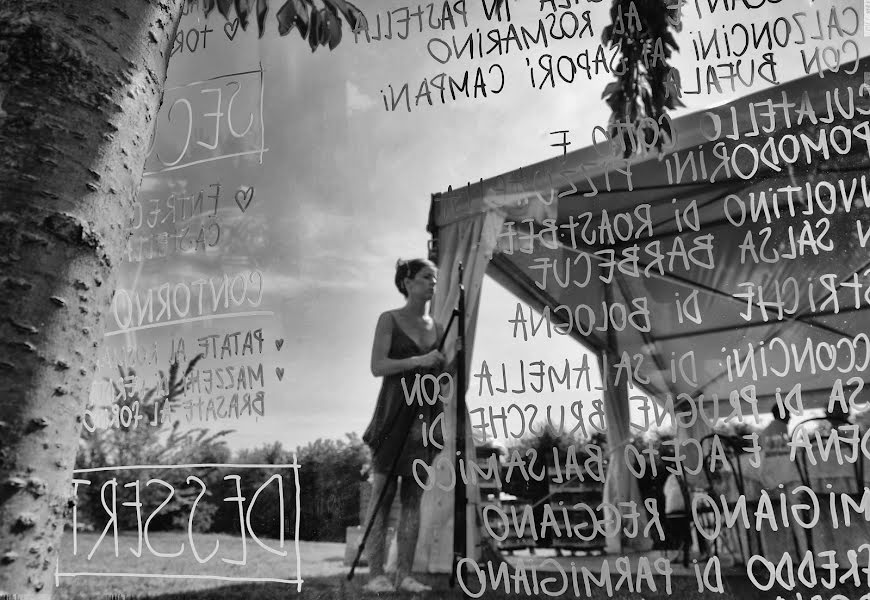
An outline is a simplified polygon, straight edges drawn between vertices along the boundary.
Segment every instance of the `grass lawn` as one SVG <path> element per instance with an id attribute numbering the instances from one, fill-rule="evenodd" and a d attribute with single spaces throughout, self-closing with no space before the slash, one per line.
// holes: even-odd
<path id="1" fill-rule="evenodd" d="M 375 594 L 366 593 L 361 589 L 368 577 L 367 568 L 359 568 L 353 581 L 347 582 L 343 543 L 299 542 L 303 584 L 300 594 L 294 584 L 258 583 L 185 578 L 153 578 L 105 576 L 62 577 L 55 597 L 59 600 L 117 598 L 128 600 L 158 599 L 163 600 L 274 600 L 297 597 L 302 600 L 376 598 Z M 295 579 L 296 573 L 296 555 L 292 544 L 287 543 L 288 556 L 284 557 L 268 552 L 248 538 L 246 565 L 226 564 L 221 558 L 237 560 L 242 557 L 242 545 L 239 538 L 230 535 L 196 534 L 194 540 L 198 553 L 203 560 L 218 546 L 213 558 L 203 565 L 199 563 L 190 551 L 187 535 L 179 531 L 148 535 L 155 552 L 174 553 L 184 544 L 184 552 L 177 558 L 156 557 L 143 543 L 142 557 L 136 558 L 129 549 L 137 549 L 138 541 L 135 535 L 124 534 L 118 537 L 119 556 L 115 557 L 113 541 L 109 535 L 99 544 L 90 560 L 86 556 L 97 543 L 99 535 L 92 533 L 77 535 L 78 553 L 73 555 L 72 534 L 65 534 L 59 565 L 60 573 L 98 572 L 107 573 L 143 573 L 177 575 L 206 574 L 240 577 Z M 672 592 L 668 595 L 661 589 L 651 594 L 646 585 L 640 593 L 617 590 L 612 598 L 623 600 L 703 599 L 776 600 L 779 595 L 785 600 L 797 600 L 799 591 L 803 600 L 810 600 L 816 594 L 827 600 L 839 592 L 850 600 L 858 600 L 869 591 L 843 587 L 828 591 L 820 586 L 812 590 L 805 589 L 760 591 L 745 577 L 726 577 L 723 582 L 726 592 L 699 594 L 694 577 L 672 577 Z M 457 599 L 465 597 L 460 587 L 449 588 L 447 575 L 420 575 L 419 579 L 432 586 L 435 590 L 417 596 L 427 599 Z M 542 594 L 538 596 L 489 591 L 482 597 L 488 600 L 511 598 L 548 598 Z M 609 597 L 604 589 L 593 598 L 604 600 Z M 277 548 L 277 540 L 263 539 L 264 543 Z M 405 598 L 408 594 L 389 594 L 395 598 Z M 570 587 L 566 598 L 575 597 Z M 581 597 L 586 598 L 581 584 Z"/>

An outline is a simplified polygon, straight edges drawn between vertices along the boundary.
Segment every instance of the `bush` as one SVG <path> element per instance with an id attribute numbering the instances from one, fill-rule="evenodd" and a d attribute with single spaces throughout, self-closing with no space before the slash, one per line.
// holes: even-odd
<path id="1" fill-rule="evenodd" d="M 187 486 L 187 476 L 197 475 L 210 490 L 198 505 L 193 526 L 198 531 L 207 531 L 211 526 L 214 510 L 209 507 L 211 490 L 219 477 L 215 469 L 199 469 L 195 472 L 158 468 L 147 469 L 124 469 L 94 472 L 78 477 L 90 481 L 89 485 L 79 485 L 76 496 L 77 520 L 86 527 L 102 530 L 109 516 L 102 504 L 102 495 L 111 502 L 112 480 L 116 480 L 116 505 L 135 500 L 137 482 L 143 519 L 152 514 L 168 497 L 168 488 L 155 483 L 147 485 L 150 479 L 158 479 L 171 485 L 175 490 L 170 501 L 154 517 L 149 526 L 149 530 L 173 529 L 182 524 L 186 529 L 191 506 L 201 490 L 195 485 Z M 226 462 L 231 454 L 223 438 L 232 431 L 227 430 L 215 432 L 204 429 L 182 430 L 177 420 L 168 427 L 150 426 L 144 417 L 140 422 L 106 428 L 83 429 L 76 461 L 77 468 L 84 469 L 111 466 L 120 466 Z M 184 374 L 180 376 L 178 363 L 171 363 L 168 377 L 160 374 L 161 385 L 149 390 L 125 392 L 113 381 L 117 409 L 138 407 L 139 414 L 150 415 L 164 406 L 164 402 L 173 403 L 182 390 L 183 377 L 199 362 L 197 358 L 190 362 Z M 117 515 L 118 529 L 136 531 L 141 524 L 135 510 L 119 510 Z M 135 378 L 135 370 L 120 371 L 121 380 Z"/>
<path id="2" fill-rule="evenodd" d="M 318 440 L 298 449 L 298 459 L 302 467 L 300 471 L 300 484 L 304 493 L 301 502 L 301 522 L 300 539 L 327 541 L 344 541 L 347 527 L 358 524 L 360 507 L 359 486 L 364 469 L 369 460 L 369 450 L 356 433 L 346 434 L 346 440 Z"/>
<path id="3" fill-rule="evenodd" d="M 238 503 L 223 500 L 237 495 L 236 481 L 225 476 L 239 474 L 245 513 L 260 486 L 276 474 L 282 475 L 282 489 L 273 483 L 262 488 L 251 516 L 251 528 L 259 537 L 276 537 L 283 526 L 285 538 L 295 536 L 295 478 L 290 470 L 246 469 L 243 474 L 231 468 L 213 467 L 182 471 L 157 467 L 149 470 L 116 470 L 87 473 L 90 485 L 79 485 L 77 493 L 77 522 L 83 527 L 102 531 L 109 516 L 103 508 L 101 495 L 104 487 L 107 503 L 111 501 L 111 480 L 116 479 L 117 505 L 135 500 L 135 482 L 138 482 L 142 520 L 147 518 L 167 499 L 168 489 L 158 484 L 146 485 L 150 479 L 158 479 L 171 484 L 175 491 L 171 499 L 150 521 L 149 530 L 187 529 L 192 504 L 200 494 L 200 486 L 185 481 L 193 474 L 205 483 L 207 492 L 197 504 L 192 528 L 199 532 L 222 532 L 237 535 L 241 530 Z M 83 429 L 76 465 L 81 469 L 109 466 L 230 463 L 271 465 L 293 463 L 293 453 L 278 442 L 240 451 L 233 457 L 224 440 L 229 430 L 215 432 L 205 429 L 182 430 L 177 420 L 168 427 L 152 427 L 144 420 L 126 427 Z M 370 451 L 355 432 L 342 440 L 318 440 L 296 450 L 300 485 L 300 540 L 344 541 L 347 526 L 359 524 L 359 485 Z M 117 408 L 137 406 L 142 415 L 151 415 L 183 392 L 183 380 L 198 361 L 197 356 L 179 378 L 179 365 L 172 363 L 167 377 L 160 373 L 161 386 L 145 391 L 125 393 L 113 381 Z M 119 510 L 117 516 L 119 530 L 136 530 L 141 524 L 134 510 Z M 281 526 L 280 495 L 283 491 L 284 520 Z M 121 372 L 121 380 L 135 376 L 134 371 Z"/>
<path id="4" fill-rule="evenodd" d="M 359 524 L 359 484 L 362 472 L 368 460 L 368 449 L 357 434 L 347 434 L 345 440 L 318 440 L 296 450 L 296 458 L 299 464 L 300 502 L 300 540 L 344 542 L 347 526 Z M 251 527 L 258 536 L 275 538 L 281 516 L 279 489 L 273 484 L 263 488 L 257 499 L 256 510 L 251 513 Z M 293 462 L 293 453 L 277 442 L 256 448 L 239 451 L 233 462 L 255 464 L 288 464 Z M 284 504 L 284 533 L 287 538 L 295 535 L 295 480 L 288 470 L 282 473 Z M 240 531 L 238 505 L 234 503 L 220 503 L 215 514 L 213 530 L 233 534 Z M 250 502 L 259 485 L 266 482 L 276 471 L 258 469 L 247 471 L 241 482 L 243 495 Z M 235 495 L 235 483 L 231 481 L 220 481 L 215 484 L 217 496 L 228 497 Z M 221 470 L 221 476 L 230 470 Z"/>

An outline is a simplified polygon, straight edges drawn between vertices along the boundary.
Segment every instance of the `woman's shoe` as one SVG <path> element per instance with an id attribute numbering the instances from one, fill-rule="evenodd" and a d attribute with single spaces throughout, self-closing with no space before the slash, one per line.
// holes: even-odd
<path id="1" fill-rule="evenodd" d="M 420 582 L 409 576 L 406 576 L 399 585 L 399 590 L 402 591 L 416 593 L 431 591 L 431 587 Z"/>
<path id="2" fill-rule="evenodd" d="M 381 575 L 370 580 L 363 588 L 365 591 L 379 593 L 387 593 L 396 591 L 395 587 L 388 577 Z"/>

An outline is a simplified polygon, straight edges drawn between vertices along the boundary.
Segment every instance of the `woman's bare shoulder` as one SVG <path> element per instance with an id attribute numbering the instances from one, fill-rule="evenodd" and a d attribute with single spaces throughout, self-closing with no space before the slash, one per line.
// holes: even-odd
<path id="1" fill-rule="evenodd" d="M 398 314 L 399 309 L 392 309 L 384 311 L 380 315 L 378 321 L 378 326 L 392 326 L 393 322 L 398 318 L 397 312 Z"/>

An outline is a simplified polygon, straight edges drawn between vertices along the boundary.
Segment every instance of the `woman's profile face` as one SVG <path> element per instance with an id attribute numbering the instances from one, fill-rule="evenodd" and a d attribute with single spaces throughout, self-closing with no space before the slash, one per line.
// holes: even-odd
<path id="1" fill-rule="evenodd" d="M 405 287 L 409 298 L 414 297 L 422 298 L 427 300 L 431 299 L 434 293 L 437 280 L 437 269 L 430 266 L 425 266 L 415 274 L 414 278 L 406 278 L 405 283 Z"/>

